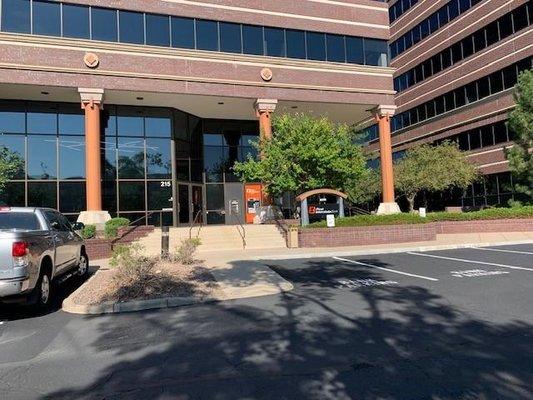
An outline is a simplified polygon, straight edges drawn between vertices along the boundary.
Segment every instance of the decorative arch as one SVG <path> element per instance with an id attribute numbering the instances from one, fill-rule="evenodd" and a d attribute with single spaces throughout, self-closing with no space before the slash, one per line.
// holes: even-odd
<path id="1" fill-rule="evenodd" d="M 348 195 L 340 191 L 333 189 L 328 189 L 324 188 L 326 189 L 316 189 L 305 192 L 296 197 L 296 200 L 300 202 L 309 197 L 314 195 L 321 194 L 329 194 L 334 195 L 338 197 L 342 197 L 343 199 L 347 199 Z"/>

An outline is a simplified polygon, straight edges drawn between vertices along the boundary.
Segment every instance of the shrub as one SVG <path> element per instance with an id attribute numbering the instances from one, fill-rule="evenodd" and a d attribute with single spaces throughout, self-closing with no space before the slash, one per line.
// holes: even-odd
<path id="1" fill-rule="evenodd" d="M 176 261 L 182 264 L 186 265 L 190 265 L 194 263 L 194 256 L 196 252 L 198 247 L 201 243 L 201 240 L 198 238 L 190 238 L 181 241 L 181 243 L 177 249 L 176 257 Z"/>
<path id="2" fill-rule="evenodd" d="M 95 237 L 96 235 L 96 226 L 94 225 L 85 225 L 83 229 L 82 230 L 81 235 L 83 239 L 91 239 Z"/>
<path id="3" fill-rule="evenodd" d="M 105 223 L 105 236 L 108 238 L 116 238 L 118 235 L 118 228 L 125 226 L 128 226 L 130 222 L 127 218 L 113 218 Z"/>

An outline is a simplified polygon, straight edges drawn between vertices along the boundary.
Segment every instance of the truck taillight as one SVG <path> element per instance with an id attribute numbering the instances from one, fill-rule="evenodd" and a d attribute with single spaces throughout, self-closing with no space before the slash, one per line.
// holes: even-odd
<path id="1" fill-rule="evenodd" d="M 29 252 L 29 247 L 27 242 L 14 242 L 12 246 L 12 256 L 15 257 L 22 257 L 26 256 Z"/>

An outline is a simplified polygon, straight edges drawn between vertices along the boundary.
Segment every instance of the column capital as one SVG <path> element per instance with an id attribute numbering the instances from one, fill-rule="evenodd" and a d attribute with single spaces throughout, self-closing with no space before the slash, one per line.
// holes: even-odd
<path id="1" fill-rule="evenodd" d="M 379 105 L 373 109 L 373 112 L 376 118 L 388 117 L 392 117 L 395 113 L 397 108 L 397 106 L 393 105 Z"/>
<path id="2" fill-rule="evenodd" d="M 100 108 L 102 108 L 104 99 L 104 89 L 94 88 L 77 88 L 80 95 L 81 103 L 83 109 L 89 104 L 92 106 L 96 105 Z"/>
<path id="3" fill-rule="evenodd" d="M 254 108 L 258 114 L 261 113 L 266 113 L 264 112 L 270 113 L 274 112 L 277 106 L 278 102 L 278 100 L 274 99 L 257 99 L 254 104 Z"/>

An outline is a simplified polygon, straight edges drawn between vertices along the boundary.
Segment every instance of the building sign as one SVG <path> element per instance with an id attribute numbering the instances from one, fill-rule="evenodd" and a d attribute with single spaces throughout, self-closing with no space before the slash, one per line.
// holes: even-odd
<path id="1" fill-rule="evenodd" d="M 309 218 L 313 222 L 322 220 L 326 220 L 327 216 L 330 215 L 337 217 L 339 216 L 340 210 L 339 204 L 329 203 L 324 203 L 320 204 L 311 204 L 308 206 Z"/>

